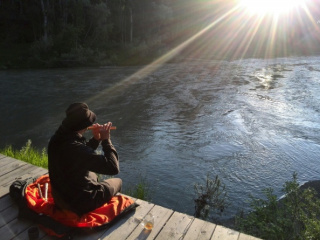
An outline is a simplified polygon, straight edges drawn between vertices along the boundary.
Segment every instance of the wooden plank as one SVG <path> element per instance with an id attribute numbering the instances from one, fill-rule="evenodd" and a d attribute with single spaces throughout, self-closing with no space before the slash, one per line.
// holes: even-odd
<path id="1" fill-rule="evenodd" d="M 212 237 L 211 240 L 237 240 L 239 236 L 239 232 L 237 232 L 233 230 L 229 229 L 219 225 L 217 225 L 214 232 Z"/>
<path id="2" fill-rule="evenodd" d="M 48 173 L 48 170 L 43 168 L 38 167 L 30 164 L 30 168 L 29 168 L 26 170 L 22 168 L 19 168 L 23 170 L 19 172 L 11 172 L 17 175 L 13 177 L 15 178 L 6 178 L 1 180 L 0 182 L 0 186 L 7 187 L 5 186 L 10 186 L 13 181 L 17 179 L 26 179 L 30 177 L 35 177 Z"/>
<path id="3" fill-rule="evenodd" d="M 26 220 L 20 219 L 18 220 L 17 218 L 15 219 L 6 225 L 0 228 L 0 232 L 1 240 L 9 240 L 18 235 L 22 232 L 29 228 L 32 224 L 31 222 Z"/>
<path id="4" fill-rule="evenodd" d="M 28 164 L 14 170 L 10 172 L 6 175 L 0 177 L 0 186 L 7 186 L 11 184 L 14 180 L 21 179 L 21 180 L 25 179 L 24 175 L 34 171 L 38 171 L 39 167 L 29 164 Z"/>
<path id="5" fill-rule="evenodd" d="M 206 240 L 210 239 L 216 227 L 216 225 L 212 223 L 201 220 L 202 219 L 195 218 L 187 232 L 183 240 L 195 240 L 193 239 L 202 240 Z"/>
<path id="6" fill-rule="evenodd" d="M 28 232 L 29 228 L 34 227 L 38 227 L 39 231 L 39 238 L 37 239 L 41 239 L 46 236 L 46 233 L 37 226 L 39 225 L 33 224 L 31 226 L 23 231 L 19 234 L 13 238 L 11 239 L 14 240 L 30 240 L 29 235 L 28 237 Z M 50 238 L 53 239 L 57 240 L 57 238 L 52 238 L 54 237 Z"/>
<path id="7" fill-rule="evenodd" d="M 7 163 L 9 162 L 22 161 L 15 158 L 10 157 L 5 155 L 1 155 L 2 157 L 0 159 L 0 167 L 2 163 Z"/>
<path id="8" fill-rule="evenodd" d="M 0 199 L 0 212 L 4 210 L 14 204 L 15 204 L 14 202 L 9 195 L 7 195 L 1 198 Z"/>
<path id="9" fill-rule="evenodd" d="M 37 167 L 33 165 L 29 164 L 25 164 L 27 165 L 23 165 L 9 172 L 8 173 L 1 176 L 0 177 L 0 183 L 4 182 L 5 183 L 12 181 L 13 181 L 17 178 L 18 178 L 25 173 L 29 171 L 35 170 Z"/>
<path id="10" fill-rule="evenodd" d="M 125 239 L 130 235 L 132 231 L 140 225 L 142 217 L 143 218 L 154 206 L 154 204 L 138 199 L 136 202 L 140 205 L 136 210 L 135 212 L 130 218 L 126 217 L 122 219 L 104 233 L 101 237 L 101 239 L 110 240 L 118 240 Z"/>
<path id="11" fill-rule="evenodd" d="M 12 171 L 25 165 L 28 165 L 26 164 L 28 163 L 17 160 L 15 160 L 14 162 L 14 160 L 8 164 L 5 165 L 0 168 L 0 177 L 4 177 L 2 176 L 5 175 Z M 1 179 L 0 181 L 1 183 Z"/>
<path id="12" fill-rule="evenodd" d="M 13 220 L 18 217 L 18 212 L 19 214 L 18 207 L 19 206 L 13 205 L 0 212 L 0 228 L 4 226 Z"/>
<path id="13" fill-rule="evenodd" d="M 1 168 L 6 165 L 13 162 L 18 162 L 19 160 L 14 159 L 10 157 L 4 156 L 4 157 L 0 159 L 0 168 Z"/>
<path id="14" fill-rule="evenodd" d="M 38 168 L 30 164 L 28 164 L 21 167 L 16 169 L 16 170 L 9 172 L 9 173 L 2 176 L 0 176 L 0 182 L 12 182 L 17 178 L 24 174 L 27 171 L 36 170 L 34 169 Z M 0 197 L 4 196 L 4 195 L 9 193 L 9 187 L 6 187 L 0 186 Z"/>
<path id="15" fill-rule="evenodd" d="M 0 153 L 0 162 L 2 162 L 2 160 L 6 159 L 4 158 L 9 158 L 9 157 L 5 155 Z"/>
<path id="16" fill-rule="evenodd" d="M 38 176 L 42 175 L 47 174 L 48 170 L 34 166 L 34 167 L 29 169 L 25 174 L 21 175 L 21 179 L 25 179 L 29 177 Z M 11 177 L 10 179 L 9 176 L 6 180 L 2 180 L 7 183 L 2 184 L 2 182 L 1 181 L 0 190 L 0 197 L 5 195 L 9 193 L 9 189 L 11 184 L 16 178 L 17 177 L 13 178 Z"/>
<path id="17" fill-rule="evenodd" d="M 134 240 L 139 239 L 150 240 L 155 238 L 161 230 L 173 213 L 173 210 L 169 209 L 156 205 L 151 209 L 150 213 L 154 216 L 154 227 L 151 231 L 145 230 L 141 224 L 137 227 L 135 229 L 132 233 L 127 239 L 128 240 Z"/>
<path id="18" fill-rule="evenodd" d="M 159 234 L 156 238 L 158 240 L 182 239 L 182 238 L 185 234 L 194 218 L 188 215 L 182 213 L 176 212 L 174 212 L 174 213 L 167 222 L 163 229 L 161 230 Z"/>
<path id="19" fill-rule="evenodd" d="M 35 168 L 37 169 L 33 169 L 21 176 L 22 179 L 25 179 L 31 177 L 40 177 L 40 176 L 48 174 L 48 169 L 37 167 Z M 6 185 L 4 186 L 9 186 L 11 183 Z"/>
<path id="20" fill-rule="evenodd" d="M 10 170 L 7 170 L 12 168 L 11 165 L 22 163 L 26 164 L 28 163 L 19 160 L 8 157 L 1 159 L 0 162 L 0 171 L 1 175 L 2 173 L 6 173 L 8 171 Z"/>
<path id="21" fill-rule="evenodd" d="M 258 240 L 261 238 L 258 238 L 251 236 L 248 235 L 243 233 L 240 233 L 240 235 L 238 239 L 239 240 Z"/>

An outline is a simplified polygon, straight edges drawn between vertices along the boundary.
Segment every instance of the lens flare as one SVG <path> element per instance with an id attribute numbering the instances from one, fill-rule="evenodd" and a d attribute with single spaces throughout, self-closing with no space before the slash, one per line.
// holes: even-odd
<path id="1" fill-rule="evenodd" d="M 250 13 L 259 15 L 270 14 L 278 15 L 281 14 L 286 13 L 297 7 L 298 7 L 304 4 L 305 0 L 239 0 L 242 7 Z"/>

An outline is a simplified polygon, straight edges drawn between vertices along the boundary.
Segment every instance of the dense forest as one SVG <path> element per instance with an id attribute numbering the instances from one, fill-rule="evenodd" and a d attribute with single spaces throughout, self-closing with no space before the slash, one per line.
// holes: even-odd
<path id="1" fill-rule="evenodd" d="M 237 9 L 237 0 L 87 0 L 0 0 L 0 68 L 37 67 L 101 66 L 108 65 L 146 64 L 170 52 L 170 61 L 181 61 L 187 59 L 231 59 L 243 57 L 272 57 L 296 55 L 316 54 L 320 52 L 320 5 L 317 0 L 308 0 L 308 8 L 276 20 L 269 16 L 257 20 L 245 14 L 243 9 Z"/>

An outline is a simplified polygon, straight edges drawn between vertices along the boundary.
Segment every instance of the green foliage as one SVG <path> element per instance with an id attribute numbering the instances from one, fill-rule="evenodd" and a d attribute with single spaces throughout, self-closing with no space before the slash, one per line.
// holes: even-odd
<path id="1" fill-rule="evenodd" d="M 297 179 L 297 174 L 294 172 L 292 181 L 289 181 L 284 184 L 283 191 L 285 197 L 278 201 L 271 188 L 265 189 L 264 191 L 265 199 L 257 199 L 252 197 L 250 202 L 252 210 L 248 215 L 239 214 L 236 219 L 237 228 L 241 231 L 264 239 L 288 240 L 295 239 L 319 239 L 320 233 L 320 223 L 319 219 L 320 213 L 320 200 L 314 196 L 316 195 L 315 190 L 310 188 L 303 190 L 300 189 Z"/>
<path id="2" fill-rule="evenodd" d="M 3 149 L 0 150 L 0 153 L 10 157 L 24 161 L 37 166 L 42 167 L 47 169 L 48 167 L 48 158 L 47 153 L 45 148 L 40 151 L 36 149 L 32 146 L 32 144 L 31 140 L 28 140 L 26 144 L 20 150 L 16 150 L 11 147 L 13 146 L 8 146 Z"/>
<path id="3" fill-rule="evenodd" d="M 51 0 L 45 1 L 36 1 L 32 0 L 27 2 L 22 1 L 10 2 L 3 1 L 0 5 L 0 12 L 3 22 L 0 26 L 0 31 L 4 33 L 0 38 L 0 42 L 4 45 L 11 44 L 10 52 L 19 45 L 27 43 L 29 50 L 27 56 L 3 55 L 0 64 L 1 69 L 24 67 L 45 67 L 96 66 L 126 63 L 140 63 L 151 58 L 147 55 L 158 53 L 159 45 L 154 43 L 155 39 L 160 43 L 169 36 L 167 29 L 173 19 L 173 10 L 169 3 L 161 3 L 156 1 L 142 0 L 137 1 L 125 0 L 112 0 L 108 1 L 102 0 L 58 1 Z M 94 54 L 90 54 L 93 50 Z"/>
<path id="4" fill-rule="evenodd" d="M 105 2 L 100 4 L 92 5 L 87 9 L 87 18 L 85 35 L 83 37 L 83 44 L 88 47 L 92 48 L 103 49 L 108 49 L 109 42 L 111 37 L 113 24 L 112 21 L 107 21 L 110 14 L 110 10 Z"/>
<path id="5" fill-rule="evenodd" d="M 79 46 L 80 36 L 83 30 L 80 26 L 76 26 L 72 24 L 66 24 L 62 30 L 54 36 L 53 47 L 52 45 L 52 50 L 59 53 L 60 56 L 63 53 L 68 53 L 71 49 L 76 48 Z"/>
<path id="6" fill-rule="evenodd" d="M 195 204 L 195 217 L 200 218 L 207 220 L 209 217 L 212 218 L 214 217 L 214 214 L 219 214 L 221 215 L 227 205 L 226 200 L 227 194 L 226 196 L 225 186 L 221 182 L 217 175 L 214 180 L 210 178 L 209 173 L 206 178 L 206 183 L 204 186 L 200 184 L 195 184 L 194 186 L 195 194 L 196 196 L 194 200 Z"/>
<path id="7" fill-rule="evenodd" d="M 31 45 L 32 44 L 28 44 L 24 43 L 25 44 L 13 44 L 15 45 L 9 44 L 0 44 L 0 69 L 4 69 L 11 68 L 18 65 L 24 67 L 28 67 L 28 61 L 29 49 Z"/>
<path id="8" fill-rule="evenodd" d="M 55 59 L 52 51 L 53 43 L 54 45 L 52 38 L 49 38 L 46 42 L 42 40 L 38 40 L 33 43 L 29 49 L 30 56 L 29 59 L 35 65 L 41 67 L 53 67 L 53 63 Z"/>
<path id="9" fill-rule="evenodd" d="M 147 182 L 145 178 L 142 178 L 140 175 L 140 179 L 137 184 L 130 186 L 126 189 L 125 188 L 123 192 L 128 195 L 139 199 L 146 200 L 150 200 L 150 198 L 149 194 L 150 194 Z"/>

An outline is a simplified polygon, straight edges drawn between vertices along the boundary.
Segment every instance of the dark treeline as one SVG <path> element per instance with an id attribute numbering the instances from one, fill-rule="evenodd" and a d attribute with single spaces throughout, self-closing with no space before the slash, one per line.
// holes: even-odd
<path id="1" fill-rule="evenodd" d="M 173 10 L 160 1 L 141 0 L 137 1 L 129 0 L 1 0 L 0 5 L 0 21 L 1 41 L 4 51 L 10 49 L 7 56 L 16 51 L 23 54 L 30 62 L 45 66 L 53 66 L 73 64 L 110 64 L 139 53 L 141 58 L 151 55 L 150 51 L 160 50 L 163 46 L 164 34 L 171 34 L 164 29 L 172 20 Z"/>
<path id="2" fill-rule="evenodd" d="M 295 53 L 308 54 L 319 50 L 319 31 L 318 6 L 312 6 L 312 11 L 308 17 L 302 16 L 286 22 L 282 22 L 278 28 L 274 29 L 272 22 L 266 18 L 258 29 L 254 26 L 256 21 L 250 19 L 238 10 L 226 16 L 219 22 L 214 22 L 225 14 L 236 5 L 236 0 L 223 1 L 219 0 L 89 0 L 0 0 L 0 67 L 4 68 L 17 67 L 53 67 L 76 66 L 89 66 L 123 64 L 140 64 L 149 62 L 166 53 L 193 37 L 203 29 L 213 23 L 212 27 L 188 43 L 176 57 L 183 58 L 225 58 L 235 58 L 252 56 L 257 57 L 270 57 Z M 306 18 L 302 25 L 299 19 Z M 270 45 L 273 50 L 269 51 Z"/>

